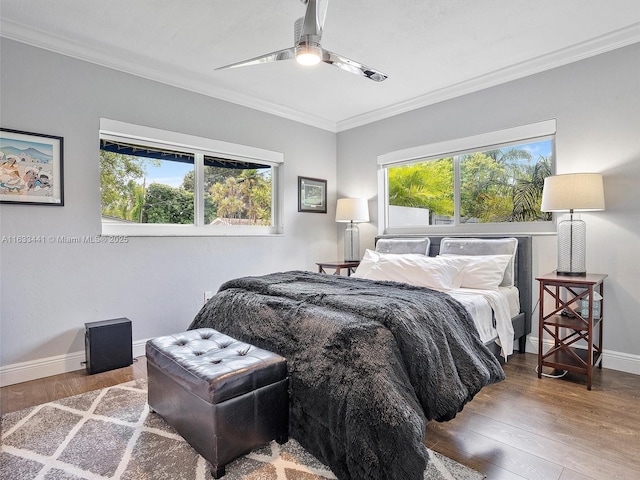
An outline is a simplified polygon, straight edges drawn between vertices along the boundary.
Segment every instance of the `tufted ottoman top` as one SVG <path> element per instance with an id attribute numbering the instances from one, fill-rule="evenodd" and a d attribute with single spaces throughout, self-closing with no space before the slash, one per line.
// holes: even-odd
<path id="1" fill-rule="evenodd" d="M 279 355 L 236 340 L 213 329 L 203 328 L 148 340 L 146 347 L 146 355 L 148 363 L 157 367 L 183 387 L 209 403 L 216 404 L 287 378 L 286 360 Z"/>

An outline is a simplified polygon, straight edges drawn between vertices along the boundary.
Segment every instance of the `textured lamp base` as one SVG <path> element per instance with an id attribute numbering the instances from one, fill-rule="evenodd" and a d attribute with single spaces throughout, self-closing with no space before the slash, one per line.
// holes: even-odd
<path id="1" fill-rule="evenodd" d="M 557 274 L 568 276 L 582 276 L 586 275 L 586 226 L 585 222 L 579 219 L 572 218 L 569 220 L 564 220 L 558 223 L 558 261 Z"/>
<path id="2" fill-rule="evenodd" d="M 346 262 L 359 260 L 359 254 L 360 250 L 359 245 L 359 230 L 356 224 L 350 222 L 345 230 L 344 242 L 345 240 L 344 249 L 344 259 Z"/>

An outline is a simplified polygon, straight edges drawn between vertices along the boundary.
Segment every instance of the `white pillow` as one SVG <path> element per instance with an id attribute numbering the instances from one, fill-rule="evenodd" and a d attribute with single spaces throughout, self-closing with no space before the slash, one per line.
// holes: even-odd
<path id="1" fill-rule="evenodd" d="M 353 276 L 375 280 L 386 280 L 407 283 L 412 285 L 425 287 L 443 291 L 452 290 L 461 286 L 456 283 L 464 262 L 455 263 L 446 259 L 417 254 L 389 254 L 367 250 L 361 262 Z"/>
<path id="2" fill-rule="evenodd" d="M 469 256 L 490 255 L 512 255 L 513 257 L 507 266 L 501 286 L 513 286 L 515 278 L 515 258 L 518 245 L 518 239 L 512 238 L 443 238 L 440 244 L 440 255 L 452 254 Z"/>
<path id="3" fill-rule="evenodd" d="M 378 260 L 380 256 L 380 253 L 369 249 L 366 249 L 363 257 L 355 271 L 351 276 L 358 278 L 366 278 L 372 268 Z"/>
<path id="4" fill-rule="evenodd" d="M 497 290 L 503 280 L 507 266 L 512 258 L 512 255 L 467 255 L 443 254 L 435 258 L 443 258 L 458 262 L 464 261 L 459 281 L 462 288 L 470 288 L 488 290 Z"/>

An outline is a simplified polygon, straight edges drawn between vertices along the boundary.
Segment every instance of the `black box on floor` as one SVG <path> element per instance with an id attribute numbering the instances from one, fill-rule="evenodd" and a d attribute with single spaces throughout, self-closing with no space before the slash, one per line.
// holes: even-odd
<path id="1" fill-rule="evenodd" d="M 131 321 L 125 318 L 85 323 L 85 344 L 86 368 L 89 374 L 93 374 L 128 366 L 133 363 L 132 348 L 132 332 Z"/>

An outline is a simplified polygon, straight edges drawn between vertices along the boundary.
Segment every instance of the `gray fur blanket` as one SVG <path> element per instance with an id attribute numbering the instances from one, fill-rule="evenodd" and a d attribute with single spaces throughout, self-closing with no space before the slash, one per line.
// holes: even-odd
<path id="1" fill-rule="evenodd" d="M 384 282 L 297 271 L 242 278 L 226 282 L 197 315 L 189 328 L 210 327 L 246 342 L 278 353 L 287 358 L 290 380 L 290 435 L 312 454 L 329 466 L 340 480 L 421 480 L 429 457 L 423 441 L 427 420 L 451 420 L 482 387 L 505 378 L 499 362 L 480 341 L 472 320 L 463 306 L 446 294 L 400 283 Z"/>

